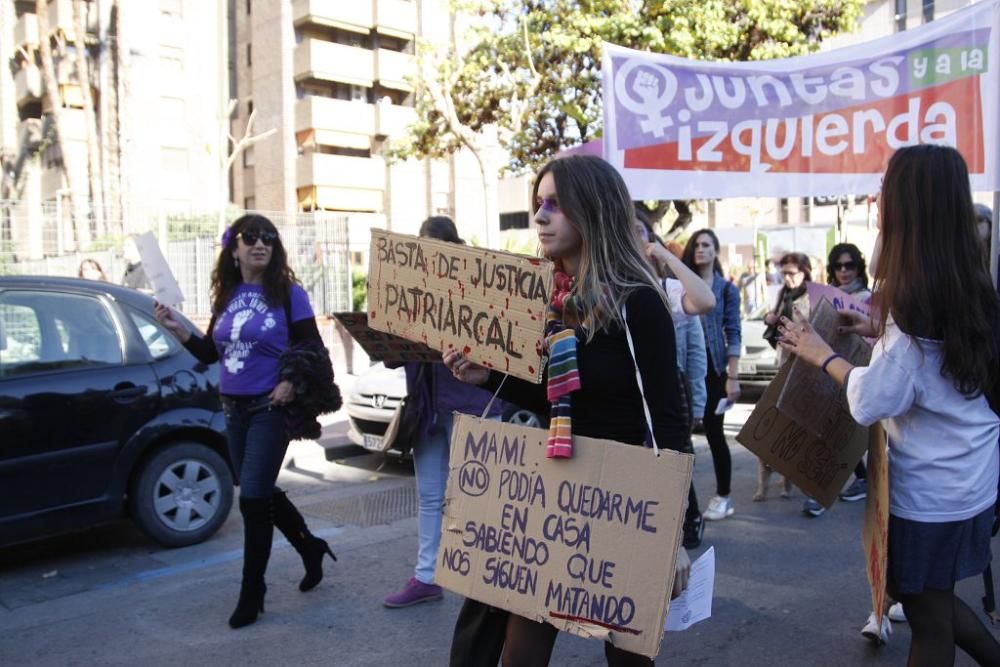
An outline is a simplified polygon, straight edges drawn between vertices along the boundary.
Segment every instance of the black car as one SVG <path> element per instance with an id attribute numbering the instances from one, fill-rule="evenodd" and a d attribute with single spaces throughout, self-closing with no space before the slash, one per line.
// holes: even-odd
<path id="1" fill-rule="evenodd" d="M 88 527 L 127 514 L 155 541 L 170 547 L 194 544 L 210 537 L 229 515 L 233 496 L 233 478 L 228 461 L 223 418 L 218 392 L 218 369 L 198 362 L 153 318 L 153 298 L 140 292 L 98 281 L 41 277 L 0 277 L 0 546 Z"/>

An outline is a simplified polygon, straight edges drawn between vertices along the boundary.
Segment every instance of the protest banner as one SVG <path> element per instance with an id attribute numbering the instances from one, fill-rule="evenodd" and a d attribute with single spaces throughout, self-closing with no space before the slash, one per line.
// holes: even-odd
<path id="1" fill-rule="evenodd" d="M 737 440 L 773 469 L 788 478 L 805 493 L 829 508 L 836 500 L 845 483 L 868 446 L 868 429 L 857 424 L 850 415 L 843 390 L 819 369 L 808 365 L 797 358 L 784 364 L 758 401 L 752 413 L 737 436 Z M 870 348 L 855 335 L 843 336 L 847 341 L 836 338 L 837 315 L 832 306 L 824 300 L 814 314 L 812 325 L 828 342 L 833 340 L 847 360 L 856 365 L 866 365 L 870 358 Z M 794 415 L 787 413 L 779 402 L 786 388 L 789 392 L 786 404 Z"/>
<path id="2" fill-rule="evenodd" d="M 740 63 L 698 61 L 605 45 L 602 66 L 604 110 L 604 155 L 622 174 L 634 199 L 816 196 L 875 193 L 889 157 L 899 147 L 921 143 L 939 143 L 957 147 L 968 163 L 973 190 L 1000 190 L 998 126 L 1000 85 L 1000 2 L 986 0 L 911 30 L 843 48 L 800 57 Z"/>
<path id="3" fill-rule="evenodd" d="M 875 423 L 869 431 L 868 463 L 867 467 L 868 481 L 865 516 L 863 530 L 863 544 L 867 574 L 871 590 L 873 609 L 880 625 L 882 616 L 886 610 L 886 582 L 888 549 L 889 483 L 886 434 L 880 423 Z"/>
<path id="4" fill-rule="evenodd" d="M 810 434 L 828 442 L 850 441 L 854 436 L 868 430 L 856 423 L 850 413 L 844 388 L 819 368 L 796 356 L 790 362 L 790 370 L 779 397 L 777 405 L 779 411 L 808 430 Z M 867 366 L 871 356 L 871 347 L 860 336 L 851 333 L 843 334 L 838 332 L 839 322 L 838 311 L 824 298 L 812 312 L 810 322 L 814 330 L 839 354 L 853 365 Z"/>
<path id="5" fill-rule="evenodd" d="M 416 343 L 394 335 L 375 330 L 368 326 L 368 314 L 361 312 L 351 312 L 347 313 L 333 313 L 335 317 L 361 346 L 371 361 L 396 362 L 436 362 L 441 360 L 441 353 L 421 343 Z"/>
<path id="6" fill-rule="evenodd" d="M 133 238 L 142 261 L 143 268 L 152 288 L 154 296 L 159 303 L 169 306 L 175 306 L 183 303 L 184 297 L 177 281 L 152 232 L 147 232 Z"/>
<path id="7" fill-rule="evenodd" d="M 662 639 L 694 456 L 662 450 L 658 458 L 650 449 L 574 435 L 574 456 L 570 459 L 550 459 L 545 456 L 548 431 L 455 414 L 449 473 L 436 582 L 449 590 L 583 637 L 605 640 L 624 649 L 654 658 Z"/>
<path id="8" fill-rule="evenodd" d="M 472 360 L 485 366 L 536 383 L 541 382 L 545 316 L 553 279 L 551 261 L 373 229 L 368 280 L 368 323 L 371 328 L 422 343 L 436 350 L 458 349 Z"/>

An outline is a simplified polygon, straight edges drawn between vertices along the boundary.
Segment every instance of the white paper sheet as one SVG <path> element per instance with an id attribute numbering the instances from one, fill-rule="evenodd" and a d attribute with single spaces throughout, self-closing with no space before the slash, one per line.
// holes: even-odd
<path id="1" fill-rule="evenodd" d="M 715 415 L 721 415 L 730 410 L 735 404 L 725 397 L 723 397 L 719 402 L 715 410 Z"/>
<path id="2" fill-rule="evenodd" d="M 665 631 L 680 631 L 685 630 L 696 623 L 711 617 L 711 613 L 714 590 L 715 564 L 714 547 L 710 547 L 702 556 L 692 563 L 688 588 L 677 598 L 671 601 L 665 623 Z"/>
<path id="3" fill-rule="evenodd" d="M 142 259 L 143 268 L 153 289 L 154 296 L 159 303 L 169 306 L 174 306 L 183 302 L 184 298 L 178 283 L 167 262 L 152 232 L 147 232 L 136 237 L 134 241 Z"/>

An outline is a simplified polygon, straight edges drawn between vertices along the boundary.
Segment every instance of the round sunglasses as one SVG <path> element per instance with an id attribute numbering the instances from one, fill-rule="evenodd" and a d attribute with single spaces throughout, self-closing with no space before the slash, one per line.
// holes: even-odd
<path id="1" fill-rule="evenodd" d="M 265 246 L 270 247 L 278 238 L 277 233 L 265 231 L 266 232 L 242 232 L 237 235 L 247 246 L 255 246 L 259 238 Z"/>

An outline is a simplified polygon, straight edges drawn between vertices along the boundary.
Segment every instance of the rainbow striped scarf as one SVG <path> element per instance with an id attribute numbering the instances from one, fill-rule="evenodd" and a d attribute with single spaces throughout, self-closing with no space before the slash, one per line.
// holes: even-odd
<path id="1" fill-rule="evenodd" d="M 564 322 L 564 313 L 571 300 L 572 279 L 558 271 L 555 277 L 556 290 L 549 305 L 546 318 L 545 341 L 549 356 L 548 368 L 547 397 L 552 404 L 550 426 L 546 452 L 547 458 L 571 458 L 573 453 L 571 414 L 571 394 L 582 386 L 577 365 L 577 343 L 575 330 Z"/>

